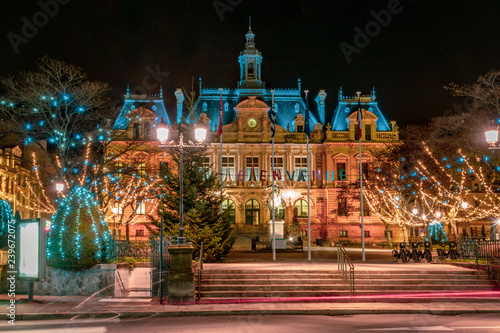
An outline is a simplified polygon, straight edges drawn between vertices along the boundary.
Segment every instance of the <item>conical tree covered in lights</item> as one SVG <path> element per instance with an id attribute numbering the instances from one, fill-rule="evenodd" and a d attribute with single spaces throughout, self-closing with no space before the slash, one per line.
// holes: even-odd
<path id="1" fill-rule="evenodd" d="M 106 262 L 108 245 L 110 239 L 110 235 L 107 223 L 103 219 L 98 209 L 97 204 L 90 193 L 86 188 L 77 186 L 73 188 L 68 196 L 63 199 L 53 219 L 53 222 L 48 236 L 47 249 L 47 265 L 56 268 L 71 270 L 86 269 L 96 264 Z"/>
<path id="2" fill-rule="evenodd" d="M 13 212 L 10 204 L 6 201 L 0 199 L 0 248 L 6 248 L 8 244 L 8 238 L 9 222 L 15 221 L 14 220 Z M 12 223 L 12 228 L 16 227 Z"/>

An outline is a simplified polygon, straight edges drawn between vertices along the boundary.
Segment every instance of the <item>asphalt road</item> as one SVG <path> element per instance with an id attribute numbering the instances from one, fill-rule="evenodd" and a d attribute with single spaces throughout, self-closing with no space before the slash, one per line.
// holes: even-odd
<path id="1" fill-rule="evenodd" d="M 443 316 L 416 314 L 409 315 L 370 315 L 336 316 L 231 316 L 155 318 L 130 319 L 82 320 L 65 320 L 29 321 L 17 322 L 15 327 L 9 325 L 5 322 L 0 323 L 0 331 L 23 332 L 43 332 L 60 333 L 64 332 L 79 333 L 118 332 L 122 333 L 133 332 L 170 332 L 239 333 L 263 333 L 270 332 L 275 333 L 312 332 L 316 333 L 327 332 L 443 332 L 500 332 L 500 319 L 498 314 L 487 314 Z"/>

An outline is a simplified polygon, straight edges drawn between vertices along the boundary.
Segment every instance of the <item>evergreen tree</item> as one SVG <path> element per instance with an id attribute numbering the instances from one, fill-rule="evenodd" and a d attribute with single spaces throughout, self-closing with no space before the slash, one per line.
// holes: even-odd
<path id="1" fill-rule="evenodd" d="M 204 262 L 219 262 L 224 260 L 234 243 L 234 237 L 230 227 L 229 212 L 220 213 L 221 200 L 220 191 L 220 185 L 217 174 L 210 173 L 210 167 L 203 165 L 206 148 L 190 148 L 184 149 L 183 168 L 183 191 L 184 233 L 187 240 L 192 242 L 194 249 L 193 257 L 199 256 L 201 242 L 204 242 Z M 174 236 L 178 235 L 179 221 L 179 176 L 178 172 L 179 158 L 179 149 L 168 149 L 172 159 L 167 165 L 163 165 L 160 171 L 163 177 L 163 184 L 159 187 L 160 195 L 159 214 L 163 216 L 165 233 Z M 150 230 L 157 235 L 161 222 L 150 217 L 157 230 Z"/>
<path id="2" fill-rule="evenodd" d="M 96 264 L 106 262 L 107 258 L 107 249 L 109 245 L 110 236 L 107 224 L 103 219 L 98 209 L 97 204 L 90 193 L 86 188 L 74 186 L 70 193 L 61 203 L 56 213 L 53 218 L 53 223 L 50 231 L 48 235 L 47 248 L 47 265 L 56 268 L 71 270 L 87 269 Z"/>

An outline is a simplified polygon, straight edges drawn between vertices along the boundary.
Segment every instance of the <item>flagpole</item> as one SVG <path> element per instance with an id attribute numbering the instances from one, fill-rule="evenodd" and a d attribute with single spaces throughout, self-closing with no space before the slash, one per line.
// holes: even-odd
<path id="1" fill-rule="evenodd" d="M 272 173 L 272 197 L 271 195 L 272 201 L 272 221 L 273 243 L 273 261 L 276 261 L 276 249 L 275 244 L 276 246 L 275 240 L 276 242 L 275 231 L 275 183 L 274 179 L 275 163 L 274 158 L 275 160 L 274 153 L 275 155 L 274 146 L 274 140 L 275 126 L 272 130 L 272 161 L 271 165 L 272 169 L 271 175 Z M 271 105 L 272 110 L 271 112 L 273 117 L 272 122 L 275 123 L 274 98 L 274 94 L 275 90 L 271 90 L 272 96 L 272 107 Z"/>
<path id="2" fill-rule="evenodd" d="M 360 104 L 360 96 L 361 92 L 357 91 L 358 100 L 358 129 L 359 151 L 359 159 L 360 181 L 360 207 L 361 229 L 362 255 L 362 261 L 365 261 L 365 250 L 364 231 L 364 227 L 363 194 L 363 183 L 362 160 L 362 148 L 361 144 L 362 124 L 362 118 Z"/>
<path id="3" fill-rule="evenodd" d="M 309 90 L 305 90 L 306 108 L 306 113 L 305 111 L 306 116 L 304 130 L 306 134 L 306 143 L 307 165 L 307 192 L 308 214 L 308 261 L 311 261 L 311 235 L 310 214 L 310 179 L 309 174 L 310 176 L 309 167 L 309 136 L 310 132 L 309 123 L 309 117 L 308 98 L 307 100 Z"/>
<path id="4" fill-rule="evenodd" d="M 222 94 L 223 88 L 219 88 L 220 93 L 219 118 L 219 128 L 218 130 L 220 142 L 220 173 L 221 193 L 221 199 L 220 212 L 222 215 L 223 211 L 223 182 L 222 161 L 223 148 L 222 143 L 222 133 L 223 120 L 222 122 L 223 113 Z"/>

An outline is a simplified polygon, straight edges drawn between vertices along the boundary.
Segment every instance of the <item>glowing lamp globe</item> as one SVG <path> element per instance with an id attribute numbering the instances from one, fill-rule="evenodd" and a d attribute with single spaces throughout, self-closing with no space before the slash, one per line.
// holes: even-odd
<path id="1" fill-rule="evenodd" d="M 60 182 L 57 182 L 55 185 L 57 193 L 58 192 L 62 192 L 64 189 L 64 183 Z"/>
<path id="2" fill-rule="evenodd" d="M 491 130 L 485 132 L 486 141 L 491 145 L 493 145 L 498 142 L 498 130 Z"/>
<path id="3" fill-rule="evenodd" d="M 412 212 L 415 216 L 418 212 L 418 211 L 415 207 L 412 211 Z"/>
<path id="4" fill-rule="evenodd" d="M 162 118 L 161 120 L 156 127 L 157 133 L 157 137 L 159 141 L 163 143 L 167 141 L 169 131 L 167 123 L 163 120 L 166 118 Z"/>
<path id="5" fill-rule="evenodd" d="M 441 212 L 437 211 L 435 214 L 436 217 L 439 218 L 441 217 Z"/>
<path id="6" fill-rule="evenodd" d="M 204 141 L 205 141 L 206 137 L 207 130 L 205 128 L 201 127 L 196 127 L 194 131 L 195 133 L 195 137 L 196 141 L 200 143 Z"/>
<path id="7" fill-rule="evenodd" d="M 466 202 L 462 202 L 461 206 L 462 206 L 463 209 L 467 209 L 468 207 L 468 203 Z"/>

